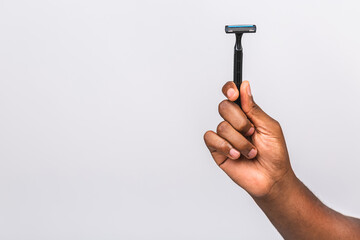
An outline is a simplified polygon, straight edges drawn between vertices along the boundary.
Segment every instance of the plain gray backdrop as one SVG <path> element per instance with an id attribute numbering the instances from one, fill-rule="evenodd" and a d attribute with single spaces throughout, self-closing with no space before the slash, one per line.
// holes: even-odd
<path id="1" fill-rule="evenodd" d="M 258 25 L 258 33 L 244 35 L 244 79 L 250 80 L 254 97 L 259 105 L 282 124 L 294 169 L 298 177 L 327 205 L 346 214 L 360 217 L 359 159 L 360 111 L 360 35 L 359 30 L 360 10 L 358 1 L 265 1 L 125 0 L 90 0 L 34 1 L 0 0 L 0 239 L 157 239 L 282 239 L 246 192 L 232 182 L 214 163 L 203 142 L 205 130 L 214 129 L 221 120 L 217 112 L 217 105 L 223 98 L 220 87 L 232 78 L 234 36 L 225 34 L 224 25 L 246 23 Z"/>

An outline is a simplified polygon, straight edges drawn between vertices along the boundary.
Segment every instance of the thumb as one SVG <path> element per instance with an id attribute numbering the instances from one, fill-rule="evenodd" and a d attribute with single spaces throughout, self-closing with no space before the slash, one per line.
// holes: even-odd
<path id="1" fill-rule="evenodd" d="M 271 127 L 276 121 L 273 119 L 268 115 L 254 102 L 250 87 L 250 85 L 248 81 L 244 81 L 241 85 L 240 90 L 241 103 L 242 109 L 247 116 L 250 120 L 255 126 L 256 127 Z"/>

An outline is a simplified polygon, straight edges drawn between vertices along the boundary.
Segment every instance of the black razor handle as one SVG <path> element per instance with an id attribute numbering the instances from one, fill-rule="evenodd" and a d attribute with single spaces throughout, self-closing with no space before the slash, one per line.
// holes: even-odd
<path id="1" fill-rule="evenodd" d="M 242 34 L 236 34 L 236 43 L 234 49 L 234 78 L 233 80 L 239 92 L 239 96 L 238 99 L 235 100 L 235 103 L 239 105 L 241 109 L 240 89 L 240 88 L 242 81 L 242 76 L 243 56 L 243 52 L 241 42 Z"/>

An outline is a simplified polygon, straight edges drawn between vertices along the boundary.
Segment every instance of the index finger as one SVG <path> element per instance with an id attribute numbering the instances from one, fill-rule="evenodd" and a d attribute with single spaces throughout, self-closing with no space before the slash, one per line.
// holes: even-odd
<path id="1" fill-rule="evenodd" d="M 229 81 L 223 86 L 222 91 L 223 93 L 229 100 L 234 102 L 234 101 L 238 99 L 239 95 L 239 92 L 234 82 L 233 81 Z"/>

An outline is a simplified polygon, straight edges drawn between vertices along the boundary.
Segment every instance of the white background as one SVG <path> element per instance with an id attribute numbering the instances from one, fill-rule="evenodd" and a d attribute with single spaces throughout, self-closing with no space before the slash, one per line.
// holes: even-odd
<path id="1" fill-rule="evenodd" d="M 257 24 L 258 33 L 244 35 L 244 79 L 250 80 L 254 97 L 259 105 L 282 124 L 287 141 L 293 167 L 297 175 L 324 203 L 346 214 L 360 217 L 359 163 L 360 105 L 360 36 L 359 32 L 360 10 L 358 1 L 233 1 L 112 0 L 92 1 L 86 0 L 34 1 L 0 0 L 0 239 L 207 239 L 282 239 L 245 191 L 233 183 L 214 163 L 203 143 L 202 134 L 209 129 L 215 129 L 220 120 L 216 107 L 223 98 L 220 90 L 224 83 L 232 79 L 233 49 L 235 37 L 224 33 L 225 24 Z"/>

